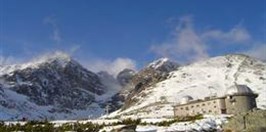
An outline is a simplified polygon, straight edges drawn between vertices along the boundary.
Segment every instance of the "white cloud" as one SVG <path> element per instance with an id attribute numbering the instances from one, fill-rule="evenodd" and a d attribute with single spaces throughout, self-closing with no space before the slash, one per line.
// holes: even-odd
<path id="1" fill-rule="evenodd" d="M 205 40 L 213 40 L 220 41 L 222 42 L 231 44 L 232 43 L 236 43 L 241 44 L 246 43 L 251 40 L 251 36 L 247 30 L 243 27 L 239 26 L 236 26 L 231 29 L 229 30 L 231 31 L 226 32 L 219 30 L 210 30 L 203 33 L 201 37 Z"/>
<path id="2" fill-rule="evenodd" d="M 250 49 L 243 53 L 246 54 L 261 60 L 264 61 L 266 61 L 266 44 L 257 44 L 255 45 Z"/>
<path id="3" fill-rule="evenodd" d="M 195 30 L 193 20 L 191 16 L 184 16 L 179 19 L 178 24 L 174 33 L 174 36 L 169 40 L 158 45 L 152 45 L 150 49 L 158 55 L 171 58 L 176 59 L 180 62 L 188 62 L 195 61 L 207 58 L 209 57 L 208 49 L 211 49 L 213 45 L 214 46 L 213 42 L 221 43 L 226 45 L 221 45 L 224 47 L 229 46 L 225 44 L 232 44 L 239 43 L 246 44 L 251 41 L 252 41 L 252 38 L 248 31 L 242 26 L 241 25 L 237 25 L 235 26 L 227 32 L 225 32 L 219 29 L 206 30 L 204 31 L 198 32 Z"/>
<path id="4" fill-rule="evenodd" d="M 85 61 L 87 62 L 82 61 L 85 66 L 90 70 L 94 72 L 104 71 L 108 71 L 107 72 L 115 77 L 117 76 L 117 74 L 126 68 L 127 68 L 131 69 L 136 70 L 136 62 L 134 60 L 127 58 L 118 58 L 114 60 L 106 60 L 100 59 L 92 61 Z"/>
<path id="5" fill-rule="evenodd" d="M 203 59 L 208 57 L 207 48 L 207 47 L 204 43 L 200 37 L 195 31 L 193 27 L 192 18 L 190 17 L 182 17 L 179 22 L 179 24 L 176 28 L 174 38 L 171 39 L 170 42 L 166 42 L 160 45 L 153 45 L 150 49 L 159 55 L 166 57 L 168 57 L 184 61 L 193 61 Z"/>
<path id="6" fill-rule="evenodd" d="M 51 36 L 53 41 L 54 40 L 57 44 L 61 44 L 59 43 L 63 40 L 62 39 L 59 28 L 56 22 L 55 18 L 50 16 L 51 17 L 47 17 L 44 19 L 44 23 L 48 24 L 52 26 L 53 32 Z"/>

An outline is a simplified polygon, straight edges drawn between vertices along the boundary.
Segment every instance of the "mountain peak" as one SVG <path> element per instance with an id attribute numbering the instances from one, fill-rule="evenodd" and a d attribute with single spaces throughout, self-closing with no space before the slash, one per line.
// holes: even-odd
<path id="1" fill-rule="evenodd" d="M 16 70 L 22 70 L 30 67 L 33 68 L 37 68 L 42 65 L 45 64 L 55 64 L 59 66 L 64 68 L 65 66 L 71 62 L 73 62 L 73 60 L 69 54 L 59 51 L 57 51 L 52 53 L 43 55 L 32 60 L 32 61 L 21 64 L 18 64 L 8 65 L 0 67 L 0 75 L 7 74 L 12 72 Z"/>
<path id="2" fill-rule="evenodd" d="M 47 64 L 55 64 L 59 66 L 64 68 L 66 65 L 73 61 L 74 61 L 69 54 L 66 53 L 61 51 L 57 51 L 52 53 L 46 54 L 45 54 L 32 60 L 33 61 L 23 64 L 22 63 L 22 67 L 39 67 L 40 65 Z"/>
<path id="3" fill-rule="evenodd" d="M 159 59 L 154 61 L 147 66 L 149 68 L 151 68 L 157 70 L 161 70 L 165 71 L 166 70 L 168 72 L 173 70 L 177 68 L 178 66 L 178 64 L 176 62 L 172 61 L 168 58 L 161 58 Z"/>
<path id="4" fill-rule="evenodd" d="M 166 63 L 170 61 L 169 58 L 161 58 L 159 59 L 158 59 L 152 62 L 148 65 L 148 67 L 156 69 Z"/>
<path id="5" fill-rule="evenodd" d="M 46 54 L 34 60 L 36 61 L 33 62 L 38 63 L 42 63 L 49 62 L 58 61 L 64 63 L 62 62 L 66 63 L 71 61 L 72 59 L 70 55 L 66 53 L 60 51 L 56 51 L 56 52 L 50 54 Z"/>

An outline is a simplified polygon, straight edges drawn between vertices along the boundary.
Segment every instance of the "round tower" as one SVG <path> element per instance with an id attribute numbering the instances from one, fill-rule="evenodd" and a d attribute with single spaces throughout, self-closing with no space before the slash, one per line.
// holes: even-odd
<path id="1" fill-rule="evenodd" d="M 255 94 L 250 88 L 245 85 L 239 85 L 235 84 L 227 89 L 225 93 L 226 99 L 225 97 L 226 113 L 229 114 L 238 114 L 244 112 L 246 112 L 252 110 L 252 109 L 257 107 L 256 104 L 256 99 L 258 95 L 259 94 Z"/>

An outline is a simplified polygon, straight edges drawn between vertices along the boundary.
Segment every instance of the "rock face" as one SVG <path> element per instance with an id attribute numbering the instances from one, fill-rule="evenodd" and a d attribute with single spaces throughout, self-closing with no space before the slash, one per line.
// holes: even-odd
<path id="1" fill-rule="evenodd" d="M 121 86 L 124 87 L 128 84 L 129 84 L 131 80 L 136 73 L 134 70 L 128 69 L 124 69 L 124 70 L 120 72 L 117 76 L 117 79 Z"/>
<path id="2" fill-rule="evenodd" d="M 67 55 L 63 53 L 55 53 L 55 54 L 43 57 L 33 62 L 16 66 L 2 67 L 2 71 L 0 77 L 0 85 L 3 93 L 0 96 L 2 96 L 3 100 L 1 100 L 2 104 L 2 107 L 6 107 L 8 110 L 8 106 L 16 105 L 17 111 L 19 111 L 20 104 L 16 104 L 16 102 L 7 102 L 6 98 L 16 98 L 14 97 L 4 97 L 8 96 L 3 89 L 7 91 L 11 90 L 14 94 L 18 94 L 26 97 L 29 102 L 34 104 L 39 107 L 46 106 L 52 106 L 48 111 L 52 113 L 62 112 L 71 113 L 71 110 L 84 110 L 88 108 L 91 104 L 95 102 L 95 95 L 103 95 L 106 88 L 101 82 L 97 75 L 87 70 Z M 38 110 L 38 108 L 33 108 L 33 109 Z"/>
<path id="3" fill-rule="evenodd" d="M 170 72 L 175 70 L 178 68 L 178 64 L 169 60 L 170 59 L 165 58 L 161 58 L 151 63 L 146 67 L 144 68 L 134 76 L 133 77 L 131 83 L 133 83 L 135 87 L 134 90 L 134 91 L 138 92 L 142 90 L 144 88 L 148 86 L 150 86 L 158 82 L 162 81 L 166 79 Z"/>
<path id="4" fill-rule="evenodd" d="M 234 118 L 230 119 L 228 123 L 226 123 L 223 127 L 225 131 L 231 131 L 240 132 L 244 131 L 253 132 L 262 132 L 266 131 L 266 111 L 264 110 L 254 110 L 256 111 L 251 111 L 246 113 L 242 113 L 233 117 Z M 237 126 L 239 127 L 236 127 Z"/>
<path id="5" fill-rule="evenodd" d="M 131 98 L 138 94 L 142 91 L 151 86 L 157 83 L 166 79 L 170 72 L 175 70 L 177 69 L 179 65 L 177 63 L 173 62 L 166 58 L 161 58 L 151 63 L 136 74 L 134 75 L 128 84 L 129 90 L 130 91 L 126 98 L 125 104 L 123 107 L 123 109 L 125 109 L 133 105 L 138 100 L 132 100 Z M 137 95 L 140 96 L 146 96 L 144 95 Z"/>
<path id="6" fill-rule="evenodd" d="M 138 72 L 136 72 L 133 70 L 129 69 L 125 69 L 118 74 L 117 76 L 117 80 L 121 86 L 122 88 L 121 90 L 110 99 L 109 104 L 113 104 L 109 106 L 111 106 L 111 111 L 116 110 L 123 106 L 123 110 L 133 105 L 135 100 L 133 100 L 129 99 L 141 91 L 145 89 L 145 88 L 165 79 L 169 73 L 170 72 L 174 70 L 178 67 L 177 63 L 173 62 L 166 58 L 161 58 L 151 63 L 144 68 Z"/>

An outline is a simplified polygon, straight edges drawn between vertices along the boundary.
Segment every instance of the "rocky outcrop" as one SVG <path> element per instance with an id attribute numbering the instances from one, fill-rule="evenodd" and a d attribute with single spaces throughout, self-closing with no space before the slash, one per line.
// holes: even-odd
<path id="1" fill-rule="evenodd" d="M 133 78 L 136 73 L 134 70 L 129 69 L 125 69 L 123 70 L 117 75 L 117 79 L 120 84 L 122 87 L 126 87 L 130 82 L 132 78 Z"/>
<path id="2" fill-rule="evenodd" d="M 175 70 L 177 69 L 179 65 L 176 63 L 166 58 L 161 58 L 151 63 L 136 74 L 133 76 L 128 85 L 129 88 L 128 88 L 130 92 L 127 93 L 129 93 L 126 98 L 125 104 L 123 107 L 123 109 L 125 109 L 135 104 L 136 100 L 133 100 L 132 97 L 138 94 L 142 91 L 151 86 L 157 83 L 166 79 L 170 72 Z M 141 96 L 146 96 L 144 95 L 138 95 Z"/>

